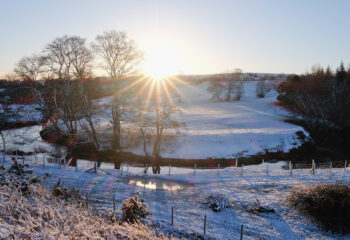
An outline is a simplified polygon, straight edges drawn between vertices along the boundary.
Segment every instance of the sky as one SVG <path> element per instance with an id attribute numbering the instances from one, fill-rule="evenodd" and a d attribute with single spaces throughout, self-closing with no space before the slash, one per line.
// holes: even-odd
<path id="1" fill-rule="evenodd" d="M 205 74 L 225 72 L 240 68 L 245 72 L 290 73 L 302 73 L 311 69 L 312 65 L 318 64 L 335 68 L 342 60 L 347 66 L 350 62 L 350 1 L 344 0 L 225 0 L 198 1 L 192 0 L 131 0 L 125 1 L 107 0 L 0 0 L 0 76 L 12 71 L 16 63 L 21 57 L 40 52 L 44 46 L 55 38 L 66 34 L 81 36 L 91 43 L 97 35 L 109 30 L 125 31 L 131 39 L 135 40 L 140 50 L 145 52 L 145 61 L 162 53 L 162 67 L 168 63 L 177 73 L 194 74 Z"/>

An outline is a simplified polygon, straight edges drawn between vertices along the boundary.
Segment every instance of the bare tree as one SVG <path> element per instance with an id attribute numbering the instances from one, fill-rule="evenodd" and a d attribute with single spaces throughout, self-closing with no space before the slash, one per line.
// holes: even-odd
<path id="1" fill-rule="evenodd" d="M 6 142 L 5 137 L 3 133 L 4 125 L 5 121 L 5 117 L 4 114 L 1 114 L 0 119 L 0 134 L 2 141 L 2 149 L 3 147 L 2 158 L 3 158 L 2 165 L 6 164 L 5 163 Z"/>
<path id="2" fill-rule="evenodd" d="M 97 121 L 93 117 L 94 114 L 92 106 L 91 100 L 89 100 L 87 95 L 86 94 L 82 96 L 82 117 L 79 121 L 80 127 L 84 130 L 87 135 L 89 140 L 95 147 L 99 152 L 101 150 L 101 146 L 100 141 L 97 134 L 97 128 L 96 130 L 97 125 Z"/>
<path id="3" fill-rule="evenodd" d="M 92 74 L 92 67 L 93 55 L 90 50 L 86 47 L 85 43 L 85 39 L 83 39 L 79 37 L 74 36 L 69 38 L 72 48 L 69 57 L 70 57 L 73 68 L 73 75 L 77 80 L 81 80 L 84 78 L 90 77 Z"/>
<path id="4" fill-rule="evenodd" d="M 18 80 L 19 78 L 19 76 L 14 72 L 10 72 L 12 73 L 8 73 L 4 75 L 4 77 L 7 81 L 11 81 Z"/>
<path id="5" fill-rule="evenodd" d="M 82 87 L 80 81 L 82 78 L 89 77 L 93 58 L 91 53 L 85 44 L 85 39 L 75 36 L 67 36 L 57 38 L 46 46 L 44 50 L 44 65 L 47 71 L 52 78 L 58 80 L 55 84 L 52 85 L 53 90 L 52 91 L 53 104 L 57 113 L 62 120 L 66 128 L 69 135 L 74 139 L 76 138 L 78 121 L 77 121 L 81 116 L 81 111 L 83 103 L 80 93 Z"/>
<path id="6" fill-rule="evenodd" d="M 257 83 L 256 88 L 256 96 L 260 98 L 264 98 L 268 92 L 272 91 L 271 90 L 271 87 L 268 86 L 264 80 L 261 80 Z"/>
<path id="7" fill-rule="evenodd" d="M 143 149 L 144 153 L 147 159 L 149 155 L 147 148 L 147 144 L 150 138 L 150 133 L 152 125 L 152 119 L 149 115 L 147 111 L 147 107 L 145 103 L 143 98 L 139 97 L 138 98 L 135 102 L 135 108 L 134 108 L 136 112 L 135 114 L 136 118 L 135 118 L 141 137 Z"/>
<path id="8" fill-rule="evenodd" d="M 92 63 L 93 57 L 91 52 L 86 46 L 86 40 L 78 36 L 71 36 L 65 35 L 65 36 L 57 38 L 47 45 L 44 50 L 44 56 L 43 58 L 45 65 L 47 68 L 46 70 L 51 73 L 52 78 L 60 80 L 67 80 L 78 79 L 82 77 L 90 76 L 91 72 Z"/>
<path id="9" fill-rule="evenodd" d="M 97 36 L 94 43 L 93 42 L 92 47 L 95 52 L 101 59 L 103 68 L 108 74 L 113 82 L 114 88 L 111 122 L 113 126 L 113 138 L 112 147 L 119 150 L 121 147 L 121 122 L 124 111 L 123 106 L 124 101 L 123 100 L 122 81 L 127 81 L 129 77 L 135 74 L 136 68 L 142 59 L 142 55 L 138 50 L 134 42 L 127 37 L 125 32 L 109 31 Z"/>
<path id="10" fill-rule="evenodd" d="M 14 72 L 23 79 L 28 79 L 34 81 L 36 81 L 43 70 L 43 57 L 35 54 L 31 55 L 33 56 L 25 57 L 21 58 L 16 65 Z"/>
<path id="11" fill-rule="evenodd" d="M 222 83 L 219 79 L 212 79 L 209 83 L 207 90 L 212 93 L 212 100 L 215 101 L 221 101 L 221 96 L 224 89 L 224 85 Z"/>
<path id="12" fill-rule="evenodd" d="M 235 83 L 235 87 L 234 94 L 235 92 L 234 99 L 235 101 L 239 101 L 242 97 L 243 93 L 243 85 L 242 81 L 238 81 Z"/>
<path id="13" fill-rule="evenodd" d="M 240 88 L 241 88 L 241 86 L 240 82 L 242 79 L 242 70 L 238 68 L 235 68 L 233 72 L 232 77 L 229 77 L 225 85 L 226 92 L 226 96 L 225 101 L 228 102 L 230 101 L 233 93 L 235 93 L 235 98 L 236 100 L 240 100 L 241 96 L 241 89 L 237 89 Z"/>
<path id="14" fill-rule="evenodd" d="M 153 173 L 160 173 L 160 169 L 159 160 L 161 156 L 161 149 L 165 142 L 167 142 L 175 137 L 179 132 L 173 131 L 181 125 L 173 119 L 173 114 L 180 112 L 173 103 L 173 98 L 176 97 L 176 92 L 172 93 L 171 91 L 167 90 L 169 87 L 165 80 L 163 83 L 158 81 L 152 85 L 152 83 L 145 87 L 140 88 L 144 90 L 138 96 L 136 103 L 136 122 L 138 126 L 142 140 L 144 153 L 146 157 L 150 157 Z M 147 149 L 147 145 L 151 140 L 152 147 L 149 153 Z"/>
<path id="15" fill-rule="evenodd" d="M 209 86 L 207 90 L 213 94 L 212 96 L 212 100 L 217 101 L 224 101 L 228 102 L 232 100 L 240 100 L 243 92 L 242 76 L 243 78 L 242 70 L 238 68 L 236 68 L 233 72 L 225 75 L 221 75 L 217 80 L 217 78 L 213 79 L 209 82 Z"/>

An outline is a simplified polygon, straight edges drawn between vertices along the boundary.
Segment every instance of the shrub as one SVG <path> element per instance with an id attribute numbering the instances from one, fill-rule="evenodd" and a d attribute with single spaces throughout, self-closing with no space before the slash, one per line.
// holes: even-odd
<path id="1" fill-rule="evenodd" d="M 228 199 L 222 194 L 212 194 L 207 197 L 207 203 L 208 207 L 212 209 L 215 212 L 219 212 L 224 210 L 224 209 L 229 207 Z"/>
<path id="2" fill-rule="evenodd" d="M 147 204 L 142 201 L 138 201 L 138 197 L 137 195 L 133 197 L 131 197 L 123 201 L 122 205 L 122 209 L 121 209 L 123 217 L 123 221 L 125 221 L 131 223 L 140 222 L 138 221 L 142 218 L 146 218 L 148 215 L 152 215 L 150 211 L 148 211 L 148 207 Z"/>
<path id="3" fill-rule="evenodd" d="M 265 81 L 262 81 L 262 80 L 258 82 L 256 86 L 256 96 L 260 98 L 264 98 L 271 90 L 271 86 L 270 88 Z"/>
<path id="4" fill-rule="evenodd" d="M 312 186 L 307 186 L 294 188 L 287 198 L 288 202 L 294 207 L 303 212 L 309 215 L 323 226 L 327 230 L 331 230 L 332 232 L 343 233 L 350 233 L 350 186 L 337 183 L 339 184 L 319 184 Z"/>

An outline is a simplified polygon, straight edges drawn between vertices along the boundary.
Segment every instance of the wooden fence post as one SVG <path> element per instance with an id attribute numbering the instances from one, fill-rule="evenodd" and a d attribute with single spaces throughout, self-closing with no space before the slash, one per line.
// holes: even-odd
<path id="1" fill-rule="evenodd" d="M 170 177 L 171 166 L 169 163 L 169 170 L 168 174 Z"/>
<path id="2" fill-rule="evenodd" d="M 292 163 L 293 162 L 289 161 L 289 170 L 291 176 L 292 174 Z"/>
<path id="3" fill-rule="evenodd" d="M 86 200 L 85 198 L 86 202 L 86 206 L 88 209 L 88 193 L 86 191 Z"/>
<path id="4" fill-rule="evenodd" d="M 235 167 L 238 167 L 238 159 L 236 157 L 235 163 Z"/>
<path id="5" fill-rule="evenodd" d="M 262 163 L 264 163 L 264 159 L 262 159 Z"/>
<path id="6" fill-rule="evenodd" d="M 204 236 L 206 233 L 206 222 L 207 218 L 205 214 L 204 219 Z"/>
<path id="7" fill-rule="evenodd" d="M 242 162 L 241 169 L 241 176 L 243 176 L 243 168 L 244 166 Z"/>
<path id="8" fill-rule="evenodd" d="M 268 176 L 269 171 L 268 164 L 267 162 L 266 167 L 266 175 Z"/>
<path id="9" fill-rule="evenodd" d="M 171 224 L 173 227 L 174 223 L 174 208 L 172 205 L 171 210 Z"/>
<path id="10" fill-rule="evenodd" d="M 194 166 L 194 177 L 196 175 L 196 171 L 197 165 L 196 163 Z"/>
<path id="11" fill-rule="evenodd" d="M 330 175 L 332 172 L 332 162 L 330 162 Z"/>
<path id="12" fill-rule="evenodd" d="M 243 238 L 243 229 L 244 227 L 242 223 L 241 227 L 240 240 L 244 239 Z"/>
<path id="13" fill-rule="evenodd" d="M 218 175 L 220 175 L 220 163 L 218 163 L 217 174 Z"/>
<path id="14" fill-rule="evenodd" d="M 347 165 L 347 160 L 345 160 L 344 170 L 346 171 L 347 167 L 348 163 Z"/>
<path id="15" fill-rule="evenodd" d="M 312 163 L 312 173 L 314 176 L 315 172 L 315 163 L 313 158 Z"/>

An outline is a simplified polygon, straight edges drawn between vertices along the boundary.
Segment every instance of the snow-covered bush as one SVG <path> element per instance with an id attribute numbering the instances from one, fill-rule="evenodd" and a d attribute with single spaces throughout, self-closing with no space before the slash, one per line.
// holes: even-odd
<path id="1" fill-rule="evenodd" d="M 350 233 L 350 186 L 343 184 L 318 184 L 313 186 L 305 186 L 294 188 L 287 198 L 288 202 L 297 209 L 309 215 L 321 224 L 324 228 L 333 232 Z"/>
<path id="2" fill-rule="evenodd" d="M 222 194 L 212 194 L 208 196 L 206 200 L 207 200 L 207 206 L 212 209 L 212 210 L 216 212 L 223 211 L 224 209 L 229 207 L 228 199 Z"/>
<path id="3" fill-rule="evenodd" d="M 138 201 L 138 197 L 137 195 L 133 197 L 131 197 L 123 201 L 122 205 L 122 209 L 121 209 L 123 217 L 123 221 L 125 221 L 129 223 L 133 223 L 138 222 L 141 218 L 145 218 L 152 213 L 148 210 L 148 208 L 147 204 L 142 201 Z"/>

